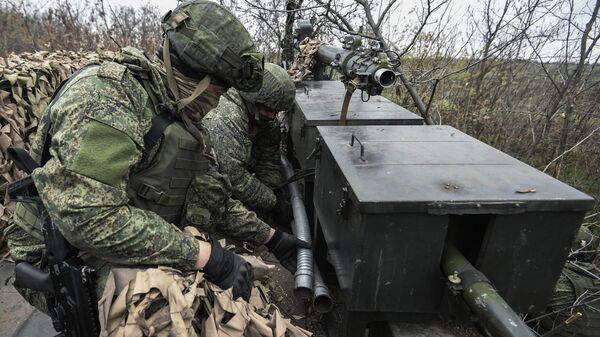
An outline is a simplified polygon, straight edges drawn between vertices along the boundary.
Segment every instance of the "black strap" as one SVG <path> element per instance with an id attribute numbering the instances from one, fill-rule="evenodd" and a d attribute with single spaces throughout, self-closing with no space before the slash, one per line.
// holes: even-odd
<path id="1" fill-rule="evenodd" d="M 12 160 L 18 168 L 26 172 L 29 175 L 19 180 L 10 183 L 7 188 L 7 193 L 12 201 L 37 202 L 39 199 L 31 174 L 35 168 L 39 167 L 38 163 L 34 160 L 26 150 L 20 148 L 8 147 L 7 154 L 8 158 Z"/>
<path id="2" fill-rule="evenodd" d="M 309 168 L 307 169 L 299 170 L 290 177 L 282 184 L 278 187 L 280 188 L 284 187 L 289 184 L 296 181 L 303 179 L 307 177 L 314 176 L 315 174 L 315 168 Z"/>
<path id="3" fill-rule="evenodd" d="M 42 133 L 44 139 L 43 144 L 42 153 L 40 161 L 40 165 L 42 166 L 49 161 L 50 157 L 50 151 L 51 139 L 50 128 L 52 123 L 50 118 L 51 110 L 49 107 L 44 117 L 44 127 Z"/>
<path id="4" fill-rule="evenodd" d="M 141 163 L 145 164 L 153 148 L 157 145 L 160 140 L 165 129 L 174 122 L 173 118 L 171 114 L 167 112 L 161 112 L 153 117 L 151 123 L 151 127 L 149 131 L 145 134 L 144 139 L 144 150 L 142 156 Z"/>
<path id="5" fill-rule="evenodd" d="M 30 175 L 18 180 L 11 183 L 7 186 L 7 193 L 11 201 L 34 202 L 39 202 L 39 197 L 33 180 Z"/>
<path id="6" fill-rule="evenodd" d="M 27 174 L 31 174 L 35 168 L 39 167 L 38 163 L 34 160 L 26 150 L 22 148 L 9 147 L 7 150 L 7 154 L 8 158 L 12 160 L 19 169 L 27 173 Z"/>

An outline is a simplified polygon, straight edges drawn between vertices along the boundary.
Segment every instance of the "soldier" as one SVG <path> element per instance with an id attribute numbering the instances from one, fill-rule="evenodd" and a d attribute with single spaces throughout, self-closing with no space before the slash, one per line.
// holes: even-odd
<path id="1" fill-rule="evenodd" d="M 203 122 L 212 139 L 222 171 L 229 177 L 233 187 L 233 197 L 261 215 L 278 209 L 283 200 L 281 193 L 274 193 L 281 183 L 280 162 L 280 145 L 281 137 L 280 126 L 276 118 L 277 112 L 288 110 L 293 104 L 295 93 L 295 87 L 290 77 L 284 69 L 274 64 L 266 63 L 262 88 L 257 92 L 245 92 L 232 89 L 227 92 L 217 108 L 208 113 Z"/>
<path id="2" fill-rule="evenodd" d="M 258 244 L 270 243 L 274 254 L 280 259 L 293 261 L 296 249 L 294 238 L 280 235 L 229 198 L 230 183 L 219 171 L 209 138 L 199 122 L 228 87 L 251 91 L 260 89 L 263 73 L 263 55 L 258 53 L 247 31 L 230 12 L 218 4 L 201 0 L 184 3 L 163 17 L 164 41 L 161 54 L 163 63 L 153 64 L 138 50 L 126 47 L 113 61 L 87 67 L 72 76 L 57 93 L 48 107 L 33 144 L 31 154 L 41 167 L 33 172 L 32 177 L 41 199 L 51 218 L 67 240 L 80 250 L 82 259 L 98 271 L 98 294 L 102 293 L 107 274 L 112 266 L 169 266 L 183 271 L 203 270 L 207 279 L 224 289 L 232 288 L 234 297 L 250 297 L 251 271 L 242 258 L 224 249 L 214 240 L 208 242 L 200 241 L 178 229 L 196 220 L 204 220 L 219 211 L 235 210 L 226 215 L 229 225 L 219 229 L 226 234 Z M 29 204 L 18 203 L 12 224 L 5 233 L 12 257 L 17 262 L 28 262 L 44 269 L 44 248 L 37 210 Z M 22 295 L 38 308 L 44 309 L 45 302 L 38 292 L 17 288 Z"/>

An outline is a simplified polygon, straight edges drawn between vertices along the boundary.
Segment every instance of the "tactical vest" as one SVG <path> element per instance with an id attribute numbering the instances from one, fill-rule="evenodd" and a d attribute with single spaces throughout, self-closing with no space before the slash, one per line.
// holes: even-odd
<path id="1" fill-rule="evenodd" d="M 176 121 L 173 116 L 168 113 L 160 113 L 153 117 L 150 130 L 144 137 L 144 150 L 142 158 L 130 176 L 127 188 L 127 193 L 130 200 L 130 204 L 138 208 L 154 212 L 160 216 L 166 221 L 180 226 L 187 191 L 193 178 L 207 171 L 210 165 L 210 159 L 205 156 L 205 145 L 195 139 L 180 121 Z M 19 219 L 18 224 L 31 235 L 41 239 L 41 226 L 37 208 L 32 205 L 19 202 L 16 206 L 14 217 Z M 66 83 L 78 73 L 75 73 L 57 88 L 46 111 L 43 134 L 44 140 L 40 163 L 42 167 L 50 158 L 49 150 L 51 136 L 49 132 L 51 128 L 50 112 L 53 101 L 59 97 Z M 207 134 L 206 139 L 206 146 L 210 147 Z"/>
<path id="2" fill-rule="evenodd" d="M 133 205 L 141 209 L 153 211 L 167 221 L 176 225 L 180 224 L 187 191 L 193 178 L 207 171 L 210 165 L 210 160 L 204 156 L 204 146 L 190 134 L 181 122 L 174 121 L 170 115 L 163 113 L 153 117 L 151 129 L 144 138 L 147 153 L 156 152 L 147 166 L 144 159 L 150 155 L 144 155 L 142 162 L 138 167 L 143 167 L 131 174 L 127 189 L 127 193 Z M 160 142 L 156 141 L 158 135 Z M 154 150 L 157 145 L 158 149 Z"/>

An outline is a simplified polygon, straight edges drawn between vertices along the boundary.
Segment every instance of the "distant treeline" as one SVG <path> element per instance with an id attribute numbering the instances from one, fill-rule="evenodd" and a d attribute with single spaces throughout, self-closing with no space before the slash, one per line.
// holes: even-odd
<path id="1" fill-rule="evenodd" d="M 94 50 L 99 49 L 116 50 L 121 46 L 133 45 L 153 53 L 160 38 L 160 29 L 159 25 L 161 14 L 155 6 L 144 6 L 137 8 L 122 6 L 113 7 L 101 0 L 89 1 L 58 0 L 42 7 L 36 3 L 26 0 L 6 0 L 0 3 L 0 56 L 5 56 L 10 53 L 19 53 L 27 51 L 53 50 Z"/>

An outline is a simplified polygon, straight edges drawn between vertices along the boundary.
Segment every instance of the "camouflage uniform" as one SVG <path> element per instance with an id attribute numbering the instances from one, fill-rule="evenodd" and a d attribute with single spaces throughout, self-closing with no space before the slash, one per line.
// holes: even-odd
<path id="1" fill-rule="evenodd" d="M 33 172 L 32 177 L 46 209 L 56 225 L 67 240 L 80 250 L 83 261 L 98 270 L 98 293 L 101 294 L 110 265 L 164 265 L 183 270 L 194 270 L 198 255 L 198 244 L 196 239 L 172 225 L 181 226 L 192 220 L 192 225 L 205 226 L 200 217 L 209 218 L 213 213 L 225 217 L 230 225 L 219 229 L 227 235 L 259 245 L 266 241 L 271 228 L 236 202 L 229 199 L 230 182 L 221 174 L 215 161 L 191 182 L 180 223 L 171 224 L 154 212 L 133 205 L 128 184 L 142 161 L 144 150 L 144 136 L 148 133 L 158 109 L 174 103 L 167 95 L 166 82 L 161 76 L 156 66 L 151 64 L 138 49 L 127 48 L 117 58 L 117 62 L 106 62 L 99 66 L 86 68 L 67 82 L 60 95 L 53 100 L 47 112 L 51 121 L 50 159 L 44 165 Z M 44 246 L 39 223 L 30 216 L 15 217 L 14 224 L 5 232 L 13 260 L 22 261 L 41 266 Z M 44 144 L 43 121 L 32 145 L 32 155 L 39 163 Z M 30 290 L 19 289 L 31 303 L 43 309 L 43 299 Z M 207 112 L 195 111 L 201 117 Z M 227 215 L 221 215 L 225 210 L 232 210 Z M 223 21 L 231 28 L 232 23 Z M 159 144 L 152 149 L 161 149 Z M 153 163 L 151 158 L 144 163 Z"/>
<path id="2" fill-rule="evenodd" d="M 68 82 L 62 95 L 53 101 L 50 118 L 53 124 L 50 151 L 52 157 L 44 166 L 35 170 L 32 175 L 41 198 L 54 222 L 69 242 L 76 247 L 91 255 L 85 262 L 99 269 L 99 291 L 108 270 L 107 263 L 131 265 L 168 265 L 185 270 L 194 269 L 199 247 L 193 237 L 185 235 L 154 213 L 130 206 L 126 190 L 129 171 L 141 158 L 141 147 L 143 135 L 148 131 L 154 113 L 148 102 L 148 96 L 141 85 L 124 66 L 112 62 L 85 70 Z M 8 230 L 7 239 L 13 260 L 39 264 L 42 256 L 43 243 L 40 227 L 32 227 L 19 217 L 14 217 L 15 224 Z M 43 135 L 39 131 L 32 145 L 32 156 L 39 161 L 42 151 Z"/>
<path id="3" fill-rule="evenodd" d="M 154 112 L 148 102 L 148 97 L 142 86 L 123 65 L 111 62 L 85 70 L 69 82 L 63 94 L 54 101 L 50 118 L 53 122 L 50 161 L 34 172 L 33 177 L 41 197 L 55 222 L 68 241 L 80 249 L 109 262 L 119 264 L 169 265 L 182 270 L 192 269 L 197 258 L 198 248 L 194 239 L 181 233 L 154 213 L 130 206 L 126 190 L 130 171 L 141 159 L 144 134 L 148 132 Z M 225 219 L 220 231 L 234 238 L 260 245 L 266 241 L 270 228 L 237 202 L 229 198 L 231 186 L 215 164 L 193 181 L 185 208 L 187 221 L 205 229 L 212 215 Z M 12 257 L 19 261 L 37 262 L 42 242 L 36 239 L 36 244 L 19 245 L 16 241 L 29 240 L 24 237 L 19 240 L 13 235 L 9 235 Z M 38 159 L 42 140 L 39 134 L 31 149 Z M 42 239 L 38 228 L 34 228 L 37 238 Z"/>
<path id="4" fill-rule="evenodd" d="M 288 110 L 293 103 L 295 92 L 294 86 L 288 74 L 279 66 L 267 63 L 262 87 L 257 93 L 251 93 L 239 92 L 233 89 L 228 91 L 217 108 L 208 113 L 203 122 L 213 141 L 213 145 L 218 155 L 218 159 L 221 169 L 230 179 L 233 187 L 233 197 L 239 200 L 251 209 L 261 212 L 270 210 L 275 206 L 277 199 L 273 191 L 281 183 L 280 164 L 280 145 L 281 137 L 279 121 L 262 121 L 258 115 L 257 104 L 274 111 L 281 111 Z"/>

